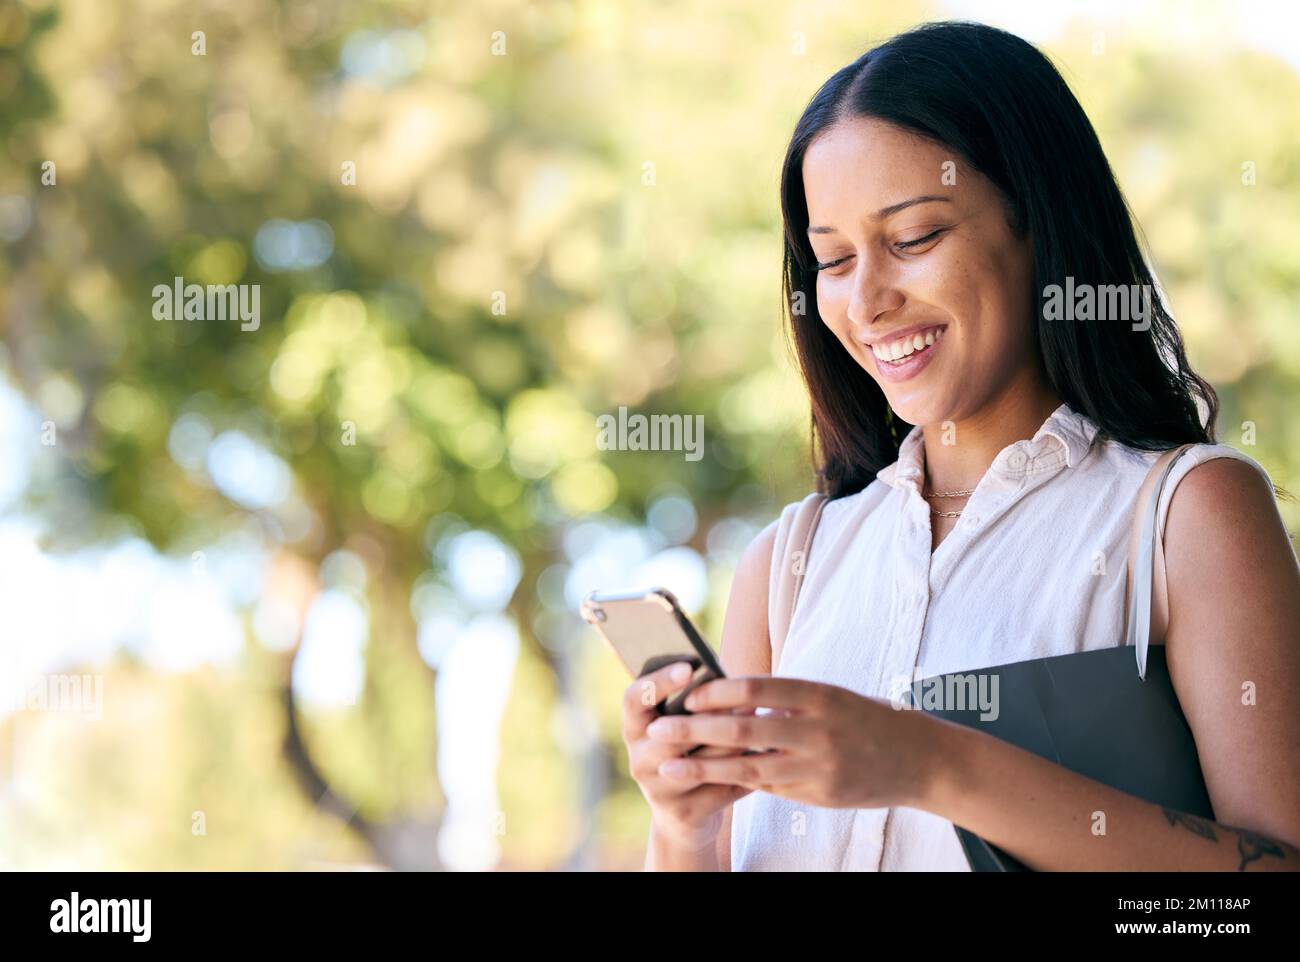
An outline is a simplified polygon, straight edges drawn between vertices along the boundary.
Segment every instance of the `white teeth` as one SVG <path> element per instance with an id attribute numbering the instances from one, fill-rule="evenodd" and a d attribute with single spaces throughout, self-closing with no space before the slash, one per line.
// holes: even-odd
<path id="1" fill-rule="evenodd" d="M 936 328 L 899 339 L 886 345 L 872 344 L 872 351 L 878 359 L 885 361 L 896 361 L 934 344 L 942 338 L 943 328 Z"/>

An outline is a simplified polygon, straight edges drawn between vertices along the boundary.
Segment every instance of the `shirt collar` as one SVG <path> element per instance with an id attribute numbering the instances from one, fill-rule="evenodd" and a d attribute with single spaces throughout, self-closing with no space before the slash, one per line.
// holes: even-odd
<path id="1" fill-rule="evenodd" d="M 1032 469 L 1038 470 L 1046 458 L 1054 457 L 1068 467 L 1077 465 L 1089 451 L 1098 431 L 1098 425 L 1063 402 L 1044 422 L 1032 439 L 1018 441 L 1006 447 L 998 454 L 990 468 L 995 474 L 1010 478 L 1022 476 Z M 894 487 L 907 486 L 919 489 L 923 476 L 923 433 L 921 425 L 912 428 L 900 444 L 898 459 L 877 472 L 877 478 Z"/>

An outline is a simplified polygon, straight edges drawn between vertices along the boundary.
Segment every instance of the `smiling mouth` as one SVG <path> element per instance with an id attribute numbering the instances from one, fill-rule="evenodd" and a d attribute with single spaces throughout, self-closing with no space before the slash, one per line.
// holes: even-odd
<path id="1" fill-rule="evenodd" d="M 880 362 L 892 365 L 902 365 L 914 354 L 922 352 L 942 340 L 946 327 L 937 326 L 884 344 L 880 343 L 871 345 L 872 352 Z"/>

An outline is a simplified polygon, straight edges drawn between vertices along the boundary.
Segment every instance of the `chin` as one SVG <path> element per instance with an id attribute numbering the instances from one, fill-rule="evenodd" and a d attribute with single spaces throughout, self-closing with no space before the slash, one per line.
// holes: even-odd
<path id="1" fill-rule="evenodd" d="M 935 399 L 911 397 L 906 399 L 895 399 L 886 392 L 886 398 L 895 415 L 910 424 L 917 425 L 940 423 L 949 418 L 950 406 Z"/>

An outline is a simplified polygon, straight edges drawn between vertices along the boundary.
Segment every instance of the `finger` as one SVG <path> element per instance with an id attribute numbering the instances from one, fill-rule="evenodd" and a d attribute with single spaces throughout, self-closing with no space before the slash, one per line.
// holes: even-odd
<path id="1" fill-rule="evenodd" d="M 778 750 L 772 752 L 726 758 L 700 758 L 696 756 L 667 759 L 659 764 L 659 774 L 670 782 L 726 784 L 745 786 L 752 788 L 806 781 L 814 775 L 815 761 Z"/>
<path id="2" fill-rule="evenodd" d="M 681 661 L 664 667 L 634 680 L 625 690 L 624 697 L 623 714 L 625 725 L 624 735 L 630 739 L 642 736 L 645 728 L 657 715 L 656 706 L 665 699 L 688 685 L 694 672 L 689 662 Z"/>
<path id="3" fill-rule="evenodd" d="M 629 742 L 629 769 L 635 781 L 644 786 L 654 781 L 664 781 L 659 772 L 659 767 L 663 762 L 676 758 L 684 757 L 693 746 L 686 743 L 660 743 L 648 738 L 642 738 Z M 666 782 L 665 794 L 682 794 L 691 790 L 699 784 L 683 778 Z"/>
<path id="4" fill-rule="evenodd" d="M 704 744 L 700 744 L 681 754 L 695 757 L 729 757 L 738 754 L 741 750 L 733 747 Z"/>
<path id="5" fill-rule="evenodd" d="M 704 757 L 728 757 L 755 750 L 749 748 L 741 749 L 731 746 L 697 743 L 688 751 L 678 753 L 682 755 L 698 755 Z M 741 716 L 751 716 L 755 713 L 750 709 L 741 708 L 729 710 L 722 710 L 716 714 L 733 714 Z M 657 742 L 659 739 L 651 739 Z"/>
<path id="6" fill-rule="evenodd" d="M 666 760 L 683 757 L 733 757 L 743 753 L 743 749 L 729 746 L 714 746 L 696 740 L 676 741 L 650 737 L 644 734 L 640 737 L 628 741 L 630 770 L 634 778 L 639 781 L 647 777 L 658 777 L 658 765 Z M 672 786 L 680 790 L 691 787 L 679 782 Z"/>
<path id="7" fill-rule="evenodd" d="M 692 740 L 675 741 L 670 739 L 648 737 L 648 729 L 641 740 L 653 758 L 654 765 L 666 758 L 697 754 L 706 757 L 728 757 L 739 753 L 738 749 L 728 746 L 715 746 Z M 656 718 L 675 716 L 656 716 Z"/>
<path id="8" fill-rule="evenodd" d="M 685 699 L 685 707 L 689 712 L 712 711 L 724 709 L 761 707 L 799 711 L 808 710 L 825 692 L 827 685 L 791 678 L 756 675 L 719 678 L 697 688 Z"/>
<path id="9" fill-rule="evenodd" d="M 660 717 L 647 725 L 646 734 L 651 740 L 677 744 L 683 742 L 733 748 L 766 747 L 793 748 L 805 743 L 810 729 L 814 723 L 811 719 L 745 715 L 723 711 L 716 713 L 694 713 L 690 715 Z"/>
<path id="10" fill-rule="evenodd" d="M 735 715 L 754 717 L 762 717 L 785 718 L 798 717 L 800 713 L 786 709 L 777 709 L 760 706 L 745 706 L 729 709 L 719 709 L 707 713 L 716 714 L 729 713 Z"/>

